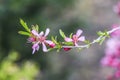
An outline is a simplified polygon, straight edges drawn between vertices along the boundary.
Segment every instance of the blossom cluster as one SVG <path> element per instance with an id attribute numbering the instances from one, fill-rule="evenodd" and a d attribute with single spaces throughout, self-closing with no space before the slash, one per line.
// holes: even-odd
<path id="1" fill-rule="evenodd" d="M 115 69 L 112 75 L 109 75 L 107 78 L 107 80 L 116 80 L 120 78 L 120 29 L 119 29 L 115 31 L 110 34 L 110 38 L 107 40 L 106 45 L 105 56 L 102 58 L 101 63 L 103 66 L 108 66 L 114 69 Z M 118 2 L 117 5 L 114 6 L 113 9 L 116 14 L 120 15 L 120 2 Z M 118 26 L 120 25 L 116 25 L 116 24 L 112 26 L 113 29 L 116 28 L 120 27 Z"/>
<path id="2" fill-rule="evenodd" d="M 117 79 L 120 78 L 120 35 L 119 37 L 120 33 L 120 30 L 118 30 L 114 31 L 112 34 L 111 32 L 111 36 L 110 34 L 111 38 L 107 40 L 106 45 L 105 55 L 102 59 L 101 62 L 103 66 L 108 66 L 114 68 L 115 70 L 114 74 L 109 76 L 108 79 L 109 80 Z M 117 25 L 113 25 L 113 28 L 120 27 Z"/>

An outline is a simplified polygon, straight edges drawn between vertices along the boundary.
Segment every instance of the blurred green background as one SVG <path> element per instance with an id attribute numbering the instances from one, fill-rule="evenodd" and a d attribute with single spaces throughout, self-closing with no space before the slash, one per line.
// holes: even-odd
<path id="1" fill-rule="evenodd" d="M 75 32 L 79 28 L 84 30 L 83 36 L 84 34 L 88 39 L 92 40 L 97 37 L 96 32 L 100 30 L 109 29 L 112 24 L 120 22 L 119 17 L 113 12 L 112 7 L 120 0 L 105 0 L 107 1 L 101 0 L 0 0 L 0 80 L 104 80 L 103 76 L 108 73 L 105 73 L 109 70 L 101 68 L 99 62 L 101 58 L 104 54 L 104 46 L 106 45 L 101 46 L 97 45 L 92 46 L 90 49 L 83 50 L 80 52 L 76 50 L 72 50 L 67 52 L 63 51 L 63 50 L 57 53 L 56 51 L 49 52 L 47 53 L 43 53 L 41 49 L 33 55 L 32 56 L 32 52 L 31 45 L 27 43 L 27 37 L 18 34 L 18 30 L 23 30 L 19 22 L 20 17 L 21 18 L 25 21 L 26 21 L 29 26 L 33 25 L 38 24 L 42 30 L 43 30 L 48 27 L 51 29 L 50 35 L 57 36 L 55 35 L 60 36 L 58 32 L 59 29 L 62 29 L 66 34 L 67 35 L 71 33 L 71 32 Z M 98 73 L 99 71 L 99 74 L 95 74 Z M 11 57 L 8 56 L 13 56 Z"/>

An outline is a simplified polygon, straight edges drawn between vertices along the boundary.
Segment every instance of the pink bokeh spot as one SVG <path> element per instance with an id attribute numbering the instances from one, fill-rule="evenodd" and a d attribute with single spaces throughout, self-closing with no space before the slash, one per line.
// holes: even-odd
<path id="1" fill-rule="evenodd" d="M 120 15 L 120 2 L 118 2 L 117 5 L 116 4 L 113 8 L 113 11 L 119 15 Z"/>

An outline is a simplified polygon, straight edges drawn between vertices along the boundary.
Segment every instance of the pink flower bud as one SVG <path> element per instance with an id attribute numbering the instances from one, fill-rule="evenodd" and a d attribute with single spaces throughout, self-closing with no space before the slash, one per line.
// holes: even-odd
<path id="1" fill-rule="evenodd" d="M 49 46 L 52 48 L 56 47 L 55 46 L 55 44 L 50 44 Z"/>
<path id="2" fill-rule="evenodd" d="M 64 48 L 65 51 L 67 51 L 71 50 L 71 48 Z"/>
<path id="3" fill-rule="evenodd" d="M 36 38 L 30 37 L 29 39 L 28 37 L 28 42 L 32 42 L 36 41 Z"/>

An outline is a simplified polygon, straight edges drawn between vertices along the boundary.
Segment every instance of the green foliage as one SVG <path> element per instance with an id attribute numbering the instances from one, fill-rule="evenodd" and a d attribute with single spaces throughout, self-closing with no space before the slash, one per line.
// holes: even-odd
<path id="1" fill-rule="evenodd" d="M 64 38 L 66 37 L 63 31 L 60 29 L 59 31 L 60 35 Z"/>
<path id="2" fill-rule="evenodd" d="M 51 40 L 56 44 L 58 44 L 57 40 L 57 36 L 54 38 L 52 35 Z"/>
<path id="3" fill-rule="evenodd" d="M 20 18 L 20 23 L 27 32 L 30 32 L 30 29 L 28 27 L 26 22 L 25 22 L 21 19 Z"/>
<path id="4" fill-rule="evenodd" d="M 97 42 L 101 45 L 104 41 L 106 38 L 106 37 L 110 37 L 108 32 L 105 30 L 104 32 L 100 31 L 96 33 L 101 37 Z"/>
<path id="5" fill-rule="evenodd" d="M 99 31 L 97 32 L 98 36 L 102 36 L 106 34 L 105 33 L 101 31 Z"/>
<path id="6" fill-rule="evenodd" d="M 85 40 L 84 43 L 85 43 L 89 46 L 86 47 L 89 48 L 91 46 L 91 42 L 89 40 Z"/>
<path id="7" fill-rule="evenodd" d="M 23 31 L 19 31 L 18 33 L 22 35 L 30 36 L 30 33 Z"/>
<path id="8" fill-rule="evenodd" d="M 72 38 L 73 33 L 71 33 L 69 37 Z"/>
<path id="9" fill-rule="evenodd" d="M 109 37 L 109 35 L 107 31 L 105 30 L 104 32 L 100 31 L 97 32 L 98 36 L 105 36 Z"/>
<path id="10" fill-rule="evenodd" d="M 72 47 L 73 43 L 74 42 L 61 42 L 64 44 L 70 46 L 71 45 Z"/>
<path id="11" fill-rule="evenodd" d="M 56 45 L 54 48 L 55 50 L 56 48 L 58 53 L 62 47 L 61 44 L 62 43 L 57 41 L 57 36 L 54 38 L 52 35 L 51 39 Z M 53 49 L 53 48 L 51 49 L 52 51 Z"/>
<path id="12" fill-rule="evenodd" d="M 104 41 L 105 41 L 106 37 L 102 37 L 99 41 L 98 43 L 101 45 Z"/>
<path id="13" fill-rule="evenodd" d="M 38 33 L 39 31 L 39 26 L 37 25 L 33 26 L 35 25 L 32 25 L 32 29 L 37 31 Z"/>
<path id="14" fill-rule="evenodd" d="M 28 61 L 22 63 L 24 64 L 20 65 L 19 65 L 14 62 L 18 59 L 19 59 L 19 56 L 17 52 L 12 52 L 8 55 L 9 56 L 5 58 L 0 64 L 1 65 L 0 68 L 0 80 L 35 80 L 36 75 L 37 75 L 39 70 L 35 63 Z"/>

